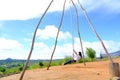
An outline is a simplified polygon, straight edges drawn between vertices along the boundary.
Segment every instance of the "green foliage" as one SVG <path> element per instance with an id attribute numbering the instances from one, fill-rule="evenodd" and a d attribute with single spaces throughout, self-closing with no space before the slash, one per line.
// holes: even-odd
<path id="1" fill-rule="evenodd" d="M 103 57 L 101 60 L 105 61 L 109 59 L 107 57 Z"/>
<path id="2" fill-rule="evenodd" d="M 28 69 L 34 69 L 41 68 L 48 67 L 49 61 L 42 61 L 44 62 L 40 62 L 30 65 L 30 68 Z M 57 66 L 62 64 L 63 62 L 63 60 L 54 60 L 56 61 L 52 61 L 51 66 Z"/>
<path id="3" fill-rule="evenodd" d="M 30 65 L 28 69 L 35 69 L 40 68 L 39 63 L 35 63 L 35 64 Z"/>
<path id="4" fill-rule="evenodd" d="M 43 62 L 44 66 L 41 68 L 47 67 L 49 63 L 50 62 Z"/>
<path id="5" fill-rule="evenodd" d="M 89 59 L 90 58 L 92 62 L 96 57 L 96 53 L 95 50 L 94 50 L 91 48 L 86 48 L 86 53 Z"/>
<path id="6" fill-rule="evenodd" d="M 57 61 L 58 65 L 62 65 L 64 61 L 62 58 L 61 60 L 59 60 Z"/>
<path id="7" fill-rule="evenodd" d="M 19 71 L 22 71 L 23 70 L 23 66 L 20 66 L 19 69 Z"/>
<path id="8" fill-rule="evenodd" d="M 58 60 L 52 61 L 51 66 L 55 66 L 62 65 L 62 64 L 64 61 L 65 60 L 62 59 Z"/>
<path id="9" fill-rule="evenodd" d="M 72 57 L 71 56 L 67 56 L 64 58 L 64 62 L 66 62 L 72 59 Z"/>
<path id="10" fill-rule="evenodd" d="M 0 72 L 4 72 L 3 73 L 6 71 L 6 67 L 2 66 L 0 66 Z"/>
<path id="11" fill-rule="evenodd" d="M 39 62 L 39 66 L 41 67 L 44 66 L 43 62 Z"/>
<path id="12" fill-rule="evenodd" d="M 51 64 L 51 66 L 57 66 L 58 65 L 56 61 L 53 61 Z"/>
<path id="13" fill-rule="evenodd" d="M 89 58 L 85 58 L 85 62 L 91 62 L 91 59 Z"/>
<path id="14" fill-rule="evenodd" d="M 2 73 L 4 72 L 0 72 L 0 75 L 4 74 Z"/>
<path id="15" fill-rule="evenodd" d="M 4 74 L 8 75 L 15 74 L 20 72 L 19 69 L 19 67 L 12 67 L 14 68 L 9 68 L 11 69 L 7 68 Z"/>
<path id="16" fill-rule="evenodd" d="M 91 59 L 89 58 L 85 58 L 85 62 L 91 62 Z M 83 63 L 84 61 L 83 57 L 82 59 L 79 59 L 78 63 Z"/>
<path id="17" fill-rule="evenodd" d="M 84 62 L 83 58 L 81 59 L 80 60 L 79 58 L 78 63 L 83 63 Z"/>

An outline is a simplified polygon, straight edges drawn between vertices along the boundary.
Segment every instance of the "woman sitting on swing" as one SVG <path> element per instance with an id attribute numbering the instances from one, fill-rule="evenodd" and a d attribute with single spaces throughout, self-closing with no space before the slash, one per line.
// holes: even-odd
<path id="1" fill-rule="evenodd" d="M 79 59 L 83 57 L 82 56 L 81 52 L 78 52 L 78 53 L 74 50 L 73 50 L 76 55 L 77 56 L 73 57 L 73 60 L 70 60 L 64 63 L 63 65 L 70 64 L 73 62 L 78 62 Z"/>

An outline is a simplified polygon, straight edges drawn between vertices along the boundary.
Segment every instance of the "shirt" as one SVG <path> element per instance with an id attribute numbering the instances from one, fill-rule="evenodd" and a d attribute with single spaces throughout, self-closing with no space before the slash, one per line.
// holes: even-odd
<path id="1" fill-rule="evenodd" d="M 76 55 L 74 58 L 74 60 L 78 61 L 80 58 L 81 57 Z"/>

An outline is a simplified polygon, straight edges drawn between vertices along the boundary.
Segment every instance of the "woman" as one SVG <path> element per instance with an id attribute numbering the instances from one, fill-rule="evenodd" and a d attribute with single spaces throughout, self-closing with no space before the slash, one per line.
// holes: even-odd
<path id="1" fill-rule="evenodd" d="M 76 55 L 76 56 L 73 57 L 73 60 L 70 60 L 64 63 L 63 65 L 70 64 L 73 62 L 78 62 L 81 57 L 82 59 L 82 55 L 81 52 L 78 52 L 78 55 L 77 52 L 74 50 L 73 50 Z"/>

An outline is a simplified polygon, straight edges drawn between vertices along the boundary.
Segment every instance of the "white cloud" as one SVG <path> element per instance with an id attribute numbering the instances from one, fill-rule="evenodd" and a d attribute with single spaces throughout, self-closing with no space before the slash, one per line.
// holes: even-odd
<path id="1" fill-rule="evenodd" d="M 25 49 L 22 49 L 22 45 L 16 40 L 13 40 L 4 38 L 0 38 L 0 59 L 3 59 L 11 57 L 9 58 L 21 59 L 19 58 L 23 59 L 24 58 L 25 60 L 26 56 L 25 57 L 26 53 L 25 55 L 26 51 Z"/>
<path id="2" fill-rule="evenodd" d="M 21 45 L 18 41 L 14 40 L 7 39 L 3 38 L 0 38 L 0 45 L 3 45 L 1 46 L 0 47 L 0 59 L 4 59 L 10 57 L 10 58 L 21 59 L 27 59 L 27 58 L 29 54 L 29 49 L 25 49 L 24 47 L 21 47 Z M 54 46 L 55 45 L 50 46 L 47 44 L 43 42 L 36 42 L 35 45 L 34 50 L 32 54 L 31 59 L 50 59 Z M 64 58 L 66 56 L 72 56 L 72 42 L 66 42 L 61 45 L 58 44 L 56 48 L 56 50 L 54 54 L 53 59 Z M 97 53 L 97 56 L 99 56 L 101 51 L 102 52 L 104 53 L 104 51 L 99 41 L 90 42 L 84 41 L 83 40 L 84 53 L 86 48 L 86 47 L 90 47 L 94 49 Z M 108 50 L 108 52 L 112 52 L 120 50 L 120 42 L 117 42 L 104 40 L 103 41 L 105 45 Z M 75 38 L 75 46 L 74 46 L 76 51 L 79 52 L 77 51 L 81 51 L 79 40 L 78 38 Z"/>
<path id="3" fill-rule="evenodd" d="M 35 47 L 31 57 L 33 59 L 50 59 L 51 55 L 53 51 L 54 45 L 53 46 L 49 46 L 42 42 L 37 42 L 39 43 L 35 43 Z M 71 46 L 72 48 L 72 45 L 68 43 L 65 43 L 67 44 L 63 44 L 61 47 L 61 45 L 57 45 L 53 58 L 54 59 L 58 59 L 66 57 L 64 56 L 68 56 L 72 55 L 71 51 L 72 52 Z"/>
<path id="4" fill-rule="evenodd" d="M 32 56 L 33 59 L 50 59 L 53 49 L 54 46 L 48 47 L 49 46 L 44 43 L 40 42 L 40 43 L 35 44 L 36 46 Z M 63 58 L 67 56 L 72 56 L 73 52 L 72 54 L 72 43 L 66 43 L 62 45 L 57 45 L 56 50 L 54 54 L 53 59 L 58 59 Z M 95 50 L 97 54 L 96 54 L 98 58 L 100 54 L 100 52 L 105 53 L 103 48 L 100 43 L 100 42 L 97 41 L 93 42 L 89 42 L 83 41 L 84 52 L 85 54 L 86 47 L 89 47 Z M 104 41 L 105 45 L 108 50 L 108 52 L 114 52 L 120 50 L 120 41 L 119 43 L 112 41 Z M 79 52 L 77 51 L 81 51 L 80 45 L 78 41 L 78 37 L 76 41 L 78 42 L 75 42 L 75 46 L 74 46 L 76 51 Z"/>
<path id="5" fill-rule="evenodd" d="M 31 42 L 33 40 L 29 38 L 24 38 L 24 41 L 29 42 Z"/>
<path id="6" fill-rule="evenodd" d="M 95 50 L 97 54 L 98 57 L 100 54 L 100 52 L 105 53 L 105 52 L 100 42 L 98 41 L 91 42 L 83 41 L 83 45 L 84 53 L 85 53 L 86 48 L 89 47 Z M 103 40 L 104 44 L 107 49 L 109 53 L 114 52 L 120 50 L 120 42 L 115 42 L 111 40 L 106 41 L 108 40 Z M 80 42 L 78 38 L 76 38 L 75 41 L 76 50 L 79 51 L 81 49 L 80 46 Z M 79 41 L 79 45 L 78 43 Z"/>
<path id="7" fill-rule="evenodd" d="M 113 52 L 119 50 L 120 50 L 120 42 L 115 42 L 111 40 L 107 41 L 106 40 L 102 41 L 104 42 L 109 52 Z"/>
<path id="8" fill-rule="evenodd" d="M 35 45 L 34 50 L 31 57 L 33 59 L 49 59 L 52 51 L 52 47 L 50 47 L 44 43 L 42 42 L 39 42 L 35 43 Z"/>
<path id="9" fill-rule="evenodd" d="M 32 58 L 37 59 L 37 58 L 40 59 L 50 59 L 54 46 L 55 45 L 50 46 L 46 43 L 40 42 L 36 43 L 35 44 L 35 48 Z M 54 59 L 63 58 L 66 56 L 72 56 L 72 42 L 66 42 L 59 45 L 59 43 L 56 48 L 56 50 L 53 57 Z M 102 47 L 100 42 L 98 41 L 91 42 L 83 41 L 84 54 L 87 47 L 89 47 L 95 50 L 97 54 L 97 58 L 98 56 L 99 58 L 100 52 L 105 53 L 103 47 Z M 120 42 L 115 42 L 111 40 L 112 41 L 103 40 L 104 43 L 109 53 L 110 52 L 114 52 L 120 50 Z M 53 36 L 54 33 L 55 35 L 54 31 L 57 31 L 57 27 L 56 29 L 55 26 L 46 26 L 52 29 L 48 29 L 49 30 L 54 30 L 50 32 L 53 32 L 51 33 L 48 34 L 50 35 L 46 35 L 47 34 L 43 32 L 47 32 L 45 31 L 49 32 L 46 30 L 48 28 L 46 28 L 43 30 L 39 32 L 39 36 L 41 36 L 45 34 L 45 35 L 43 38 L 46 39 L 50 39 L 51 37 L 51 35 L 50 34 L 52 34 L 52 39 L 53 38 L 56 36 Z M 74 44 L 75 50 L 78 51 L 76 52 L 81 51 L 80 45 L 79 38 L 75 38 L 75 46 Z M 66 33 L 60 32 L 63 33 L 62 36 L 66 36 Z M 68 39 L 72 39 L 70 38 L 66 38 L 66 40 Z"/>
<path id="10" fill-rule="evenodd" d="M 114 13 L 120 13 L 119 8 L 120 10 L 120 1 L 118 0 L 98 0 L 100 1 L 96 0 L 81 0 L 82 5 L 83 5 L 88 12 L 90 12 L 100 8 L 103 9 L 105 9 L 105 11 L 109 11 L 111 14 L 111 12 Z"/>
<path id="11" fill-rule="evenodd" d="M 33 18 L 38 17 L 43 13 L 49 4 L 51 0 L 34 0 L 36 1 L 30 0 L 10 0 L 12 1 L 6 0 L 0 0 L 0 13 L 1 11 L 0 16 L 0 20 L 24 20 Z M 60 11 L 62 10 L 62 6 L 64 1 L 62 0 L 55 0 L 49 10 L 49 12 Z"/>
<path id="12" fill-rule="evenodd" d="M 110 0 L 106 0 L 110 3 L 109 4 L 107 7 L 108 7 L 110 12 L 111 11 L 114 13 L 120 13 L 120 1 L 118 0 L 113 0 L 115 1 L 112 0 L 108 1 Z"/>
<path id="13" fill-rule="evenodd" d="M 21 45 L 18 41 L 14 40 L 6 39 L 4 38 L 0 38 L 0 43 L 1 47 L 0 45 L 0 50 L 7 50 L 20 49 L 21 47 Z"/>
<path id="14" fill-rule="evenodd" d="M 43 9 L 44 11 L 47 6 L 47 4 L 51 1 L 49 0 L 44 0 L 46 1 L 40 0 L 34 0 L 36 1 L 30 0 L 10 0 L 12 1 L 7 0 L 4 0 L 0 1 L 0 8 L 1 12 L 0 17 L 1 20 L 20 20 L 29 19 L 37 16 L 41 14 L 42 12 L 43 14 Z"/>
<path id="15" fill-rule="evenodd" d="M 33 0 L 35 1 L 31 0 L 0 0 L 0 20 L 24 20 L 33 18 L 38 17 L 43 13 L 50 2 L 52 0 Z M 100 1 L 92 0 L 81 0 L 81 2 L 83 5 L 87 10 L 88 11 L 92 11 L 99 8 L 106 8 L 106 10 L 109 10 L 115 12 L 113 13 L 117 13 L 120 12 L 119 10 L 120 8 L 120 1 L 118 0 L 98 0 Z M 60 11 L 62 10 L 62 7 L 64 0 L 54 0 L 54 1 L 51 7 L 50 8 L 49 12 Z M 70 1 L 67 0 L 67 5 L 66 3 L 67 10 L 69 6 L 68 2 Z M 73 0 L 76 2 L 77 4 L 77 0 Z"/>
<path id="16" fill-rule="evenodd" d="M 38 29 L 37 34 L 38 37 L 40 37 L 40 39 L 48 39 L 52 38 L 50 39 L 55 39 L 57 35 L 58 29 L 53 25 L 49 25 L 44 28 L 46 29 L 40 30 L 42 29 Z M 71 38 L 71 34 L 69 32 L 65 32 L 65 33 L 61 31 L 59 33 L 59 40 L 65 40 L 69 38 Z"/>

